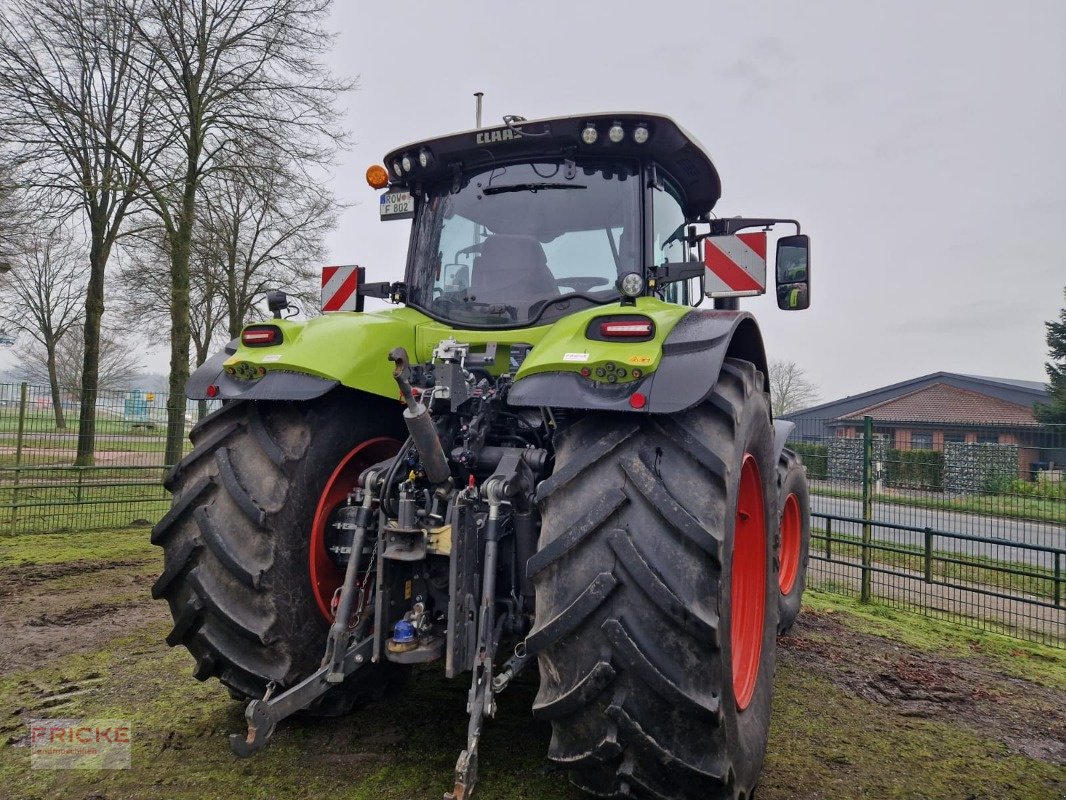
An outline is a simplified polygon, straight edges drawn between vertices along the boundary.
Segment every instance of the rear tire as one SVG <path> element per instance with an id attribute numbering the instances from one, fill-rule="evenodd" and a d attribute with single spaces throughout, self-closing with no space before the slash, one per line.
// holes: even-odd
<path id="1" fill-rule="evenodd" d="M 269 682 L 284 689 L 319 668 L 329 625 L 315 602 L 309 571 L 309 540 L 312 521 L 323 486 L 339 462 L 359 443 L 383 435 L 403 438 L 402 425 L 395 404 L 360 393 L 340 389 L 311 402 L 234 401 L 200 421 L 189 435 L 195 448 L 172 470 L 164 485 L 173 493 L 172 508 L 152 530 L 152 542 L 164 549 L 164 570 L 152 589 L 153 598 L 166 598 L 176 624 L 165 641 L 172 646 L 185 645 L 197 663 L 193 675 L 201 681 L 216 676 L 236 698 L 262 697 Z M 393 675 L 381 665 L 364 669 L 328 694 L 311 711 L 326 716 L 347 713 L 357 701 L 385 690 Z"/>
<path id="2" fill-rule="evenodd" d="M 539 659 L 541 682 L 533 712 L 553 725 L 549 758 L 567 767 L 574 784 L 598 796 L 703 800 L 750 797 L 763 763 L 769 728 L 778 608 L 776 571 L 777 497 L 772 428 L 762 375 L 749 363 L 728 358 L 713 393 L 703 405 L 670 417 L 591 414 L 575 422 L 557 441 L 555 472 L 537 491 L 543 520 L 539 551 L 527 564 L 537 590 L 536 623 L 525 644 Z M 758 536 L 753 538 L 751 519 L 758 519 Z M 733 601 L 746 595 L 745 610 Z"/>
<path id="3" fill-rule="evenodd" d="M 779 634 L 787 633 L 800 612 L 802 597 L 805 587 L 809 556 L 810 530 L 810 511 L 809 490 L 805 472 L 799 456 L 794 452 L 786 448 L 780 457 L 778 469 L 781 525 L 779 579 Z"/>

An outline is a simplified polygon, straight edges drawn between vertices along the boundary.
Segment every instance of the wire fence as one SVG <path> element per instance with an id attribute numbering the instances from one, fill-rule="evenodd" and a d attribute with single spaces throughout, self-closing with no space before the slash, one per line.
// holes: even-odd
<path id="1" fill-rule="evenodd" d="M 1066 643 L 1066 426 L 990 424 L 970 429 L 910 421 L 864 419 L 800 420 L 788 443 L 803 459 L 811 490 L 812 536 L 808 586 L 849 595 L 1059 647 Z"/>
<path id="2" fill-rule="evenodd" d="M 54 396 L 49 387 L 20 384 L 0 384 L 0 533 L 47 532 L 69 530 L 92 530 L 154 524 L 169 506 L 169 496 L 161 485 L 167 469 L 164 458 L 167 422 L 165 393 L 140 390 L 97 391 L 95 405 L 96 423 L 90 464 L 77 465 L 81 392 L 61 390 Z M 201 411 L 211 410 L 189 402 L 185 413 L 183 439 Z"/>
<path id="3" fill-rule="evenodd" d="M 811 489 L 812 537 L 808 587 L 849 595 L 1066 648 L 1066 426 L 989 425 L 978 429 L 935 428 L 919 423 L 865 420 L 801 420 L 788 444 L 802 456 Z M 76 466 L 80 398 L 77 392 L 60 391 L 57 403 L 48 387 L 0 383 L 0 534 L 97 530 L 154 524 L 169 508 L 169 496 L 161 485 L 165 474 L 166 394 L 139 390 L 97 392 L 93 463 Z M 218 405 L 187 403 L 183 439 L 200 414 Z"/>

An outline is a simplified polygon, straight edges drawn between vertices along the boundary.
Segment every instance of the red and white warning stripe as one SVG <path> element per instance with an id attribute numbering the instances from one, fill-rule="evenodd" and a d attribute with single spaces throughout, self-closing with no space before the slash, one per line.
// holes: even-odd
<path id="1" fill-rule="evenodd" d="M 765 231 L 724 236 L 716 236 L 705 238 L 704 257 L 707 269 L 706 280 L 706 293 L 711 296 L 751 296 L 765 293 L 766 279 L 766 256 L 767 236 Z"/>
<path id="2" fill-rule="evenodd" d="M 360 277 L 360 268 L 356 265 L 323 267 L 322 276 L 321 307 L 322 312 L 349 311 L 357 311 L 358 297 L 357 293 Z"/>

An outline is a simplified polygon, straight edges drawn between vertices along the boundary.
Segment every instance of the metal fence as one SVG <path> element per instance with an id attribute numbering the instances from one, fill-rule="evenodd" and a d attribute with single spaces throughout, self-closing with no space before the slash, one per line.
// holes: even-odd
<path id="1" fill-rule="evenodd" d="M 932 428 L 927 423 L 865 420 L 805 420 L 794 431 L 789 444 L 802 456 L 811 487 L 812 535 L 809 585 L 1066 648 L 1066 426 L 989 425 L 979 429 Z M 0 534 L 70 530 L 85 531 L 154 524 L 166 511 L 170 499 L 162 487 L 166 418 L 166 394 L 134 390 L 97 393 L 93 465 L 75 466 L 80 396 L 75 392 L 61 392 L 58 415 L 48 387 L 0 383 Z M 189 402 L 184 422 L 185 432 L 208 407 Z"/>
<path id="2" fill-rule="evenodd" d="M 165 512 L 170 500 L 163 488 L 167 394 L 136 389 L 96 392 L 96 424 L 91 465 L 76 466 L 81 393 L 61 389 L 57 399 L 48 387 L 24 384 L 0 384 L 0 533 L 90 530 L 152 524 Z M 195 421 L 201 408 L 190 402 L 185 416 L 183 436 Z"/>
<path id="3" fill-rule="evenodd" d="M 1055 646 L 1066 647 L 1066 427 L 988 423 L 978 428 L 909 421 L 883 421 L 867 417 L 856 420 L 802 420 L 788 442 L 802 456 L 811 488 L 812 534 L 808 587 L 837 592 Z"/>

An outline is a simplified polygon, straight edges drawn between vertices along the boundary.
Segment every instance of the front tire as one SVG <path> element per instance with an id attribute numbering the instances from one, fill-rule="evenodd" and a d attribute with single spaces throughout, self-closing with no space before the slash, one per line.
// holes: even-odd
<path id="1" fill-rule="evenodd" d="M 800 611 L 802 598 L 805 587 L 809 556 L 810 532 L 810 509 L 809 490 L 805 472 L 799 457 L 796 453 L 786 448 L 781 455 L 778 468 L 781 530 L 780 540 L 779 589 L 779 634 L 788 633 Z"/>
<path id="2" fill-rule="evenodd" d="M 543 521 L 539 551 L 527 564 L 537 592 L 537 620 L 525 644 L 538 655 L 541 679 L 533 713 L 553 723 L 549 758 L 568 767 L 573 783 L 598 796 L 702 800 L 750 797 L 762 767 L 769 727 L 778 609 L 776 572 L 777 490 L 770 415 L 761 374 L 749 363 L 728 358 L 713 393 L 703 405 L 671 417 L 591 414 L 575 422 L 557 441 L 555 473 L 537 490 Z"/>
<path id="3" fill-rule="evenodd" d="M 348 390 L 338 390 L 310 402 L 234 401 L 200 421 L 190 434 L 195 448 L 170 472 L 165 485 L 173 494 L 172 508 L 152 530 L 152 542 L 164 549 L 164 570 L 152 589 L 153 597 L 167 599 L 175 622 L 166 643 L 185 646 L 197 662 L 193 675 L 201 681 L 216 676 L 236 698 L 262 697 L 269 683 L 284 689 L 319 668 L 329 627 L 316 599 L 310 576 L 310 533 L 316 508 L 330 474 L 356 446 L 369 440 L 380 443 L 368 450 L 365 467 L 391 454 L 396 446 L 380 445 L 403 433 L 399 412 L 384 400 Z M 365 670 L 326 695 L 313 711 L 324 716 L 345 713 L 363 696 L 380 692 L 391 677 L 385 669 Z"/>

